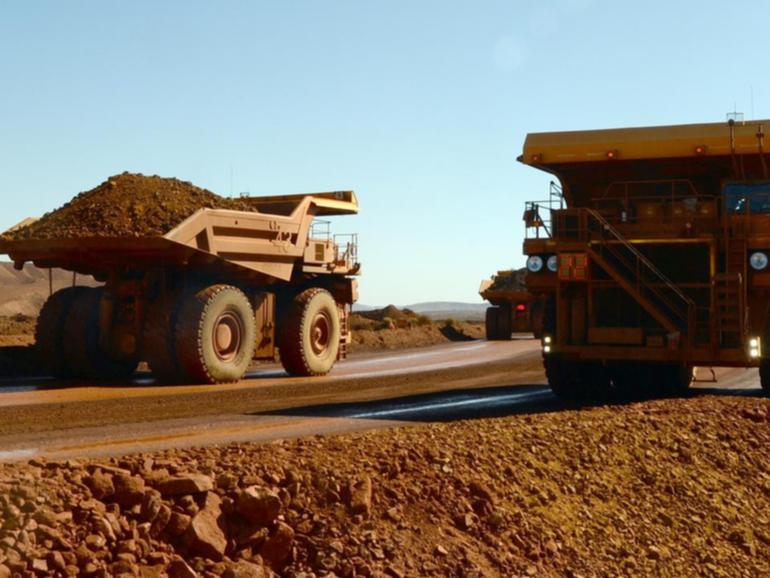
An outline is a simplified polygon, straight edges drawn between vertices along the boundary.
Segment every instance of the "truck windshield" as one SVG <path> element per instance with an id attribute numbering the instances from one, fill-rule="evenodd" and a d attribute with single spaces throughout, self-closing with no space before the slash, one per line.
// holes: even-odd
<path id="1" fill-rule="evenodd" d="M 723 189 L 723 195 L 725 199 L 727 209 L 729 213 L 739 213 L 770 214 L 770 183 L 727 183 Z"/>

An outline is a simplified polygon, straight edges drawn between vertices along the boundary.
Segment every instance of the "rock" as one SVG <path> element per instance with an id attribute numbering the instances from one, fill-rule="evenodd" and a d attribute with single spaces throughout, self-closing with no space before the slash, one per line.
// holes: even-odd
<path id="1" fill-rule="evenodd" d="M 255 486 L 251 486 L 242 491 L 238 496 L 236 503 L 236 510 L 251 523 L 264 526 L 271 524 L 277 517 L 280 511 L 281 505 L 281 501 L 277 494 L 263 487 Z"/>
<path id="2" fill-rule="evenodd" d="M 260 549 L 259 553 L 269 565 L 275 568 L 280 566 L 288 557 L 291 551 L 294 540 L 294 530 L 286 523 L 279 521 L 276 525 L 276 529 L 267 539 Z"/>
<path id="3" fill-rule="evenodd" d="M 169 578 L 197 578 L 198 574 L 182 559 L 175 559 L 169 566 L 167 571 Z"/>
<path id="4" fill-rule="evenodd" d="M 112 496 L 115 492 L 115 488 L 112 475 L 103 472 L 99 469 L 96 469 L 93 474 L 84 478 L 83 482 L 89 489 L 93 497 L 99 500 Z"/>
<path id="5" fill-rule="evenodd" d="M 439 545 L 436 546 L 434 550 L 434 554 L 437 556 L 444 557 L 448 555 L 448 550 L 447 552 L 446 548 L 439 544 Z"/>
<path id="6" fill-rule="evenodd" d="M 175 496 L 179 496 L 189 494 L 196 494 L 211 491 L 214 486 L 212 478 L 202 474 L 184 474 L 163 479 L 158 482 L 156 486 L 164 497 Z"/>
<path id="7" fill-rule="evenodd" d="M 172 511 L 168 522 L 164 530 L 165 534 L 172 538 L 179 536 L 185 533 L 190 525 L 191 521 L 191 517 L 188 515 Z"/>
<path id="8" fill-rule="evenodd" d="M 469 488 L 471 495 L 475 497 L 488 502 L 494 505 L 494 496 L 490 489 L 486 485 L 478 481 L 474 481 L 469 484 Z"/>
<path id="9" fill-rule="evenodd" d="M 131 507 L 142 502 L 145 490 L 145 483 L 142 478 L 125 474 L 116 474 L 113 479 L 115 489 L 114 494 L 114 500 L 123 507 Z"/>
<path id="10" fill-rule="evenodd" d="M 239 561 L 228 566 L 222 575 L 222 578 L 267 578 L 269 575 L 267 569 L 263 566 L 245 561 Z"/>
<path id="11" fill-rule="evenodd" d="M 159 511 L 152 522 L 150 528 L 150 537 L 156 538 L 161 535 L 168 526 L 169 523 L 172 516 L 172 511 L 169 506 L 165 504 L 161 504 Z M 176 535 L 180 534 L 186 530 L 186 525 L 185 528 L 178 532 Z"/>
<path id="12" fill-rule="evenodd" d="M 370 476 L 366 476 L 362 479 L 350 482 L 348 487 L 349 495 L 349 504 L 351 513 L 355 515 L 359 515 L 369 516 L 371 511 L 372 489 L 372 484 Z"/>
<path id="13" fill-rule="evenodd" d="M 48 564 L 46 560 L 41 558 L 37 558 L 32 560 L 32 567 L 33 571 L 39 574 L 47 574 L 49 570 Z"/>
<path id="14" fill-rule="evenodd" d="M 12 574 L 12 573 L 9 567 L 4 564 L 0 564 L 0 578 L 10 578 Z"/>
<path id="15" fill-rule="evenodd" d="M 215 493 L 208 493 L 203 507 L 192 519 L 184 537 L 185 544 L 190 553 L 216 561 L 222 560 L 228 542 L 224 530 L 224 518 L 221 511 L 221 500 Z"/>

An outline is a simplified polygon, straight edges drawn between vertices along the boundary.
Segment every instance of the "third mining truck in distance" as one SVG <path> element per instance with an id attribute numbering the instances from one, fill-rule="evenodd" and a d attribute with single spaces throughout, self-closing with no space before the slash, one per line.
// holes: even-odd
<path id="1" fill-rule="evenodd" d="M 525 209 L 526 288 L 544 301 L 543 352 L 548 382 L 557 395 L 570 398 L 598 397 L 612 391 L 651 390 L 665 394 L 689 387 L 695 366 L 759 367 L 762 387 L 770 390 L 770 265 L 770 159 L 764 133 L 770 121 L 734 122 L 723 123 L 529 134 L 519 161 L 556 176 L 562 185 L 564 202 L 528 202 Z"/>
<path id="2" fill-rule="evenodd" d="M 491 304 L 485 311 L 485 327 L 487 340 L 510 340 L 513 333 L 533 333 L 536 338 L 540 338 L 542 325 L 542 303 L 534 299 L 524 286 L 525 268 L 515 270 L 501 270 L 490 278 L 482 281 L 479 290 L 480 296 Z"/>
<path id="3" fill-rule="evenodd" d="M 8 254 L 18 269 L 29 261 L 42 268 L 60 268 L 95 277 L 103 287 L 69 287 L 52 294 L 41 310 L 36 332 L 37 346 L 47 368 L 54 376 L 103 379 L 128 377 L 143 360 L 160 381 L 220 383 L 241 379 L 254 360 L 274 360 L 276 351 L 289 375 L 305 376 L 326 374 L 345 353 L 351 337 L 347 322 L 350 305 L 356 301 L 359 268 L 356 235 L 331 235 L 326 223 L 316 217 L 357 214 L 359 205 L 352 190 L 326 193 L 240 198 L 252 210 L 229 210 L 202 208 L 160 237 L 91 237 L 60 239 L 0 239 L 0 253 Z"/>

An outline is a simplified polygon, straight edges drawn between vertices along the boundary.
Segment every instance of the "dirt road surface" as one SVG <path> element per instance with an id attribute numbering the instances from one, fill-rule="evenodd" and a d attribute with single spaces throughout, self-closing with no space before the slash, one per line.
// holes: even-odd
<path id="1" fill-rule="evenodd" d="M 546 398 L 540 366 L 538 341 L 523 339 L 509 342 L 466 342 L 415 350 L 364 355 L 341 362 L 331 375 L 321 378 L 288 378 L 278 366 L 262 366 L 239 383 L 211 386 L 157 386 L 149 374 L 138 374 L 132 383 L 88 384 L 60 382 L 48 378 L 0 380 L 0 460 L 9 460 L 43 456 L 51 458 L 91 455 L 111 455 L 136 451 L 236 441 L 255 441 L 383 427 L 399 421 L 428 420 L 481 407 L 491 408 L 505 401 Z"/>
<path id="2" fill-rule="evenodd" d="M 415 350 L 364 355 L 342 362 L 331 375 L 323 378 L 288 378 L 278 366 L 261 366 L 241 382 L 225 385 L 204 385 L 156 386 L 150 374 L 138 374 L 131 383 L 89 384 L 59 382 L 49 379 L 0 380 L 0 460 L 9 461 L 41 456 L 57 460 L 78 456 L 100 456 L 232 442 L 261 441 L 364 430 L 416 422 L 440 421 L 556 409 L 564 405 L 551 395 L 541 371 L 538 341 L 522 339 L 509 342 L 466 342 Z M 758 388 L 756 370 L 720 369 L 715 371 L 716 383 L 705 381 L 712 378 L 710 371 L 701 368 L 696 388 L 705 392 L 729 389 L 732 393 L 751 392 Z"/>

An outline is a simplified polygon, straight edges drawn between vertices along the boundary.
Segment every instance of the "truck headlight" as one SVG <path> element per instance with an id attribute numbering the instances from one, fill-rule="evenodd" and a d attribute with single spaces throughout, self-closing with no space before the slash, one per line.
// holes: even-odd
<path id="1" fill-rule="evenodd" d="M 537 255 L 529 256 L 526 263 L 527 269 L 531 272 L 536 273 L 542 270 L 543 266 L 543 259 Z"/>
<path id="2" fill-rule="evenodd" d="M 549 271 L 554 272 L 558 271 L 558 256 L 556 255 L 551 255 L 547 260 L 546 264 Z"/>
<path id="3" fill-rule="evenodd" d="M 761 341 L 760 337 L 754 337 L 749 340 L 749 358 L 756 359 L 761 357 Z"/>
<path id="4" fill-rule="evenodd" d="M 749 259 L 749 262 L 752 268 L 758 271 L 763 270 L 768 266 L 768 257 L 764 252 L 758 251 L 753 253 L 752 253 Z"/>

